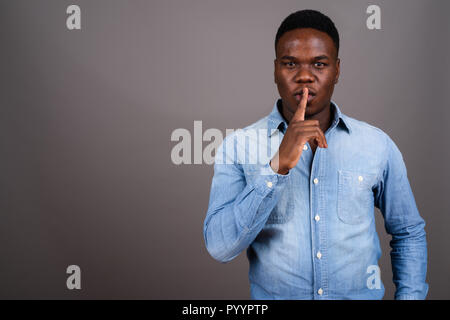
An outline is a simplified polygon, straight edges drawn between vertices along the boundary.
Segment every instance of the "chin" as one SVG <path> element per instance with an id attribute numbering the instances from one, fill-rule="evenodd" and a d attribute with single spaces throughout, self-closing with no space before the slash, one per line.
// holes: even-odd
<path id="1" fill-rule="evenodd" d="M 305 116 L 312 116 L 320 112 L 320 110 L 318 110 L 317 106 L 313 105 L 307 105 L 305 112 Z"/>

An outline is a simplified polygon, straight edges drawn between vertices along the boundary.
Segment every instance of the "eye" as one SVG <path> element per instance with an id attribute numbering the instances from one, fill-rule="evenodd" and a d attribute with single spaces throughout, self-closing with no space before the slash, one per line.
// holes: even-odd
<path id="1" fill-rule="evenodd" d="M 287 62 L 285 62 L 282 64 L 288 68 L 292 68 L 291 69 L 295 67 L 296 65 L 296 63 L 291 61 Z"/>
<path id="2" fill-rule="evenodd" d="M 316 62 L 314 65 L 319 68 L 322 68 L 326 66 L 327 65 L 321 62 Z"/>

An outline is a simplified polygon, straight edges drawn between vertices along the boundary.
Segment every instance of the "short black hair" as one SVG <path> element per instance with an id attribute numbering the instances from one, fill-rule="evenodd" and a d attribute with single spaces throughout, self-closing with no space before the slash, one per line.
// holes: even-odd
<path id="1" fill-rule="evenodd" d="M 318 11 L 317 10 L 306 10 L 301 10 L 293 13 L 286 17 L 278 29 L 275 40 L 275 52 L 276 50 L 277 44 L 282 35 L 289 31 L 296 29 L 307 28 L 312 28 L 326 33 L 330 36 L 334 43 L 337 51 L 337 57 L 339 52 L 339 35 L 334 23 L 329 17 Z"/>

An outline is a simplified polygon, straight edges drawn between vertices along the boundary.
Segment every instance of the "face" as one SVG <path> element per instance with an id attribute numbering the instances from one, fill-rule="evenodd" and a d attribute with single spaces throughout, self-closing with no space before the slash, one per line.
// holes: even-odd
<path id="1" fill-rule="evenodd" d="M 306 28 L 295 29 L 285 33 L 278 41 L 276 49 L 275 69 L 274 74 L 279 93 L 283 103 L 283 111 L 286 117 L 290 119 L 297 109 L 301 93 L 302 88 L 308 87 L 310 93 L 307 104 L 305 115 L 310 118 L 321 113 L 330 106 L 330 102 L 334 87 L 338 80 L 340 67 L 339 65 L 340 61 L 337 57 L 337 51 L 333 41 L 329 35 L 316 29 Z"/>

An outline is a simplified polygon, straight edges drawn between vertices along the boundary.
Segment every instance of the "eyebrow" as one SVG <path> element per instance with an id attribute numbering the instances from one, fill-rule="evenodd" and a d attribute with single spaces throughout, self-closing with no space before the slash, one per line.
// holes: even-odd
<path id="1" fill-rule="evenodd" d="M 293 56 L 289 56 L 287 55 L 282 57 L 281 56 L 280 60 L 296 60 L 297 58 Z M 317 56 L 312 59 L 314 60 L 319 60 L 328 59 L 330 58 L 326 55 L 319 55 L 321 56 Z"/>

